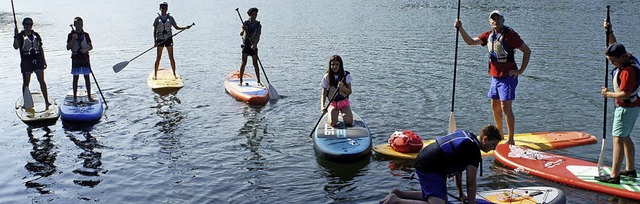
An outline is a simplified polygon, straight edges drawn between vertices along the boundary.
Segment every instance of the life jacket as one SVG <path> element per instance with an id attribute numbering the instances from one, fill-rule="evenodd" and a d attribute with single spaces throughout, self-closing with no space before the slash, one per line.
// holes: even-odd
<path id="1" fill-rule="evenodd" d="M 632 58 L 630 66 L 636 69 L 636 84 L 634 90 L 629 98 L 622 100 L 621 101 L 628 104 L 635 102 L 640 97 L 638 93 L 640 92 L 640 63 L 637 58 L 633 57 Z M 613 81 L 614 89 L 616 92 L 620 92 L 620 86 L 621 80 L 619 75 L 620 73 L 620 68 L 617 67 L 612 70 L 612 76 L 615 80 Z"/>
<path id="2" fill-rule="evenodd" d="M 455 160 L 456 151 L 459 147 L 462 142 L 470 140 L 478 146 L 479 150 L 480 148 L 479 142 L 475 135 L 469 132 L 465 131 L 458 130 L 453 132 L 452 132 L 445 136 L 436 138 L 436 142 L 440 148 L 444 153 L 447 160 L 451 160 Z M 456 173 L 464 171 L 466 168 L 466 164 L 460 164 L 458 165 L 453 165 L 448 167 L 449 177 Z M 453 164 L 456 161 L 452 161 Z"/>
<path id="3" fill-rule="evenodd" d="M 487 46 L 489 53 L 489 57 L 491 62 L 510 62 L 515 61 L 513 52 L 509 52 L 510 49 L 504 43 L 504 36 L 511 28 L 504 25 L 500 33 L 496 34 L 492 31 L 487 40 Z"/>
<path id="4" fill-rule="evenodd" d="M 167 15 L 163 17 L 160 13 L 156 19 L 157 23 L 155 29 L 156 36 L 156 40 L 163 40 L 167 39 L 172 36 L 172 28 L 171 30 L 172 24 L 171 19 L 169 14 L 167 12 Z"/>
<path id="5" fill-rule="evenodd" d="M 404 153 L 416 153 L 420 151 L 423 147 L 423 143 L 420 137 L 411 130 L 406 130 L 402 131 L 396 131 L 389 137 L 388 141 L 393 150 Z"/>
<path id="6" fill-rule="evenodd" d="M 32 35 L 26 35 L 24 31 L 21 32 L 23 39 L 23 44 L 21 48 L 21 51 L 22 55 L 39 55 L 40 53 L 41 44 L 41 40 L 40 36 L 36 33 L 32 31 Z"/>
<path id="7" fill-rule="evenodd" d="M 336 90 L 337 92 L 337 84 L 336 86 L 332 86 L 328 81 L 329 85 L 328 86 L 328 90 L 326 93 L 326 97 L 330 100 L 331 100 L 335 92 Z M 340 101 L 345 99 L 349 97 L 349 95 L 344 95 L 339 92 L 338 93 L 332 101 Z M 345 75 L 343 79 L 341 80 L 346 80 L 347 75 L 351 74 L 349 73 L 351 72 L 345 71 Z M 334 76 L 327 76 L 330 77 L 336 77 Z"/>
<path id="8" fill-rule="evenodd" d="M 89 44 L 87 40 L 86 36 L 84 32 L 80 33 L 76 32 L 77 36 L 78 36 L 73 45 L 71 49 L 71 51 L 75 54 L 80 52 L 80 49 L 85 49 L 89 47 Z"/>

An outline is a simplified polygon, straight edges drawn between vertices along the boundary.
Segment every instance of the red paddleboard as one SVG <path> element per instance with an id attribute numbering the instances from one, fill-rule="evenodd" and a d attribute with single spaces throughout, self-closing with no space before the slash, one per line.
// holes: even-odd
<path id="1" fill-rule="evenodd" d="M 238 100 L 245 102 L 252 105 L 265 105 L 269 100 L 269 92 L 267 87 L 262 83 L 257 85 L 257 78 L 245 72 L 243 76 L 243 83 L 241 86 L 239 83 L 239 79 L 240 73 L 236 70 L 227 75 L 226 79 L 224 83 L 225 89 L 228 93 Z"/>
<path id="2" fill-rule="evenodd" d="M 621 178 L 621 184 L 611 184 L 597 181 L 593 178 L 598 175 L 597 164 L 573 158 L 531 150 L 523 147 L 501 144 L 496 148 L 494 156 L 500 162 L 510 168 L 543 178 L 568 185 L 599 192 L 636 200 L 640 200 L 640 179 L 623 176 Z M 605 171 L 611 173 L 611 168 L 605 167 Z"/>

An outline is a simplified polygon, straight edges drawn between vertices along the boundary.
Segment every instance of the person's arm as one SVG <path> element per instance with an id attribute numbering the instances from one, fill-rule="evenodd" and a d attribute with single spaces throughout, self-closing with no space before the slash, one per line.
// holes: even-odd
<path id="1" fill-rule="evenodd" d="M 605 19 L 604 26 L 606 32 L 609 38 L 609 44 L 612 44 L 617 42 L 617 40 L 614 34 L 613 33 L 611 23 L 609 22 Z"/>
<path id="2" fill-rule="evenodd" d="M 464 29 L 462 25 L 462 22 L 458 19 L 457 18 L 454 26 L 457 28 L 458 28 L 460 34 L 465 42 L 466 43 L 469 45 L 481 45 L 483 41 L 476 37 L 477 38 L 471 38 L 468 34 Z"/>
<path id="3" fill-rule="evenodd" d="M 19 49 L 20 47 L 20 39 L 21 41 L 18 31 L 17 33 L 17 29 L 16 28 L 15 32 L 13 45 L 14 49 Z"/>
<path id="4" fill-rule="evenodd" d="M 515 77 L 522 74 L 524 72 L 528 65 L 530 59 L 531 51 L 527 44 L 525 43 L 523 43 L 520 47 L 516 48 L 523 52 L 523 56 L 521 66 L 521 68 L 517 70 L 512 70 L 508 73 L 510 73 L 510 76 Z"/>
<path id="5" fill-rule="evenodd" d="M 85 34 L 85 38 L 87 42 L 88 46 L 87 48 L 81 50 L 81 52 L 86 53 L 87 53 L 93 49 L 92 42 L 90 37 L 88 33 L 83 33 Z"/>
<path id="6" fill-rule="evenodd" d="M 42 57 L 44 68 L 47 68 L 47 64 L 45 54 L 45 50 L 44 52 L 42 40 L 40 40 L 40 51 L 42 55 Z M 39 37 L 38 35 L 39 39 L 42 39 Z"/>
<path id="7" fill-rule="evenodd" d="M 478 167 L 476 167 L 472 165 L 468 165 L 466 169 L 466 176 L 467 198 L 468 203 L 473 204 L 477 203 L 476 202 L 477 182 L 477 177 L 476 179 Z"/>
<path id="8" fill-rule="evenodd" d="M 351 84 L 352 83 L 345 83 L 342 81 L 340 81 L 338 86 L 340 86 L 340 93 L 343 95 L 350 95 L 352 93 Z"/>
<path id="9" fill-rule="evenodd" d="M 67 50 L 68 50 L 72 49 L 74 42 L 77 38 L 77 35 L 74 31 L 73 33 L 69 33 L 67 40 L 67 47 L 66 45 Z"/>
<path id="10" fill-rule="evenodd" d="M 460 199 L 465 200 L 466 196 L 463 191 L 462 188 L 462 180 L 461 176 L 462 176 L 461 172 L 453 175 L 454 182 L 456 186 L 457 191 Z"/>
<path id="11" fill-rule="evenodd" d="M 321 100 L 321 110 L 322 114 L 324 114 L 326 110 L 325 109 L 326 93 L 327 89 L 323 88 L 322 87 Z"/>
<path id="12" fill-rule="evenodd" d="M 183 30 L 191 28 L 192 25 L 191 25 L 184 27 L 179 27 L 176 22 L 172 16 L 170 16 L 172 24 L 172 26 L 178 30 Z"/>

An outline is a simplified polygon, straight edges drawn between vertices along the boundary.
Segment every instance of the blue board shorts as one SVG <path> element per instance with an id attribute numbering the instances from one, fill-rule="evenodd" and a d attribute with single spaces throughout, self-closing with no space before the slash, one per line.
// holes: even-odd
<path id="1" fill-rule="evenodd" d="M 91 69 L 88 67 L 80 67 L 76 68 L 72 68 L 71 70 L 71 74 L 75 76 L 80 75 L 87 75 L 91 74 Z"/>
<path id="2" fill-rule="evenodd" d="M 640 107 L 624 107 L 618 106 L 615 110 L 612 131 L 612 135 L 619 137 L 629 137 L 637 119 L 640 114 Z"/>
<path id="3" fill-rule="evenodd" d="M 500 99 L 500 101 L 511 101 L 515 99 L 515 93 L 518 82 L 518 78 L 516 77 L 506 77 L 500 78 L 492 77 L 491 85 L 488 92 L 487 96 L 492 99 Z"/>
<path id="4" fill-rule="evenodd" d="M 418 179 L 420 183 L 424 202 L 430 197 L 435 197 L 440 198 L 447 201 L 446 186 L 446 177 L 438 173 L 432 173 L 434 172 L 426 173 L 422 172 L 416 169 L 416 174 L 418 175 Z"/>

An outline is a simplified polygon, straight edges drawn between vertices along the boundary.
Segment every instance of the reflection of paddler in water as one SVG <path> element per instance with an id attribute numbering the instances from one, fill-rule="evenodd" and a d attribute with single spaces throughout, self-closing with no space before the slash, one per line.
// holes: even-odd
<path id="1" fill-rule="evenodd" d="M 259 152 L 261 145 L 261 143 L 265 135 L 267 135 L 267 125 L 263 124 L 264 118 L 260 114 L 262 107 L 255 107 L 245 106 L 243 109 L 243 116 L 246 121 L 243 126 L 243 127 L 239 129 L 239 135 L 245 136 L 247 140 L 246 147 L 254 156 L 250 159 L 254 161 L 258 160 L 262 160 L 263 156 Z"/>
<path id="2" fill-rule="evenodd" d="M 101 152 L 96 152 L 95 149 L 98 148 L 98 149 L 104 146 L 100 145 L 96 138 L 94 137 L 88 132 L 83 131 L 82 136 L 85 140 L 79 140 L 76 136 L 72 134 L 68 134 L 67 137 L 78 147 L 84 151 L 77 157 L 83 159 L 82 167 L 72 171 L 72 172 L 89 178 L 87 179 L 77 179 L 73 181 L 76 184 L 81 186 L 94 187 L 98 185 L 102 180 L 97 178 L 102 173 L 107 172 L 100 167 L 102 166 L 101 159 Z"/>
<path id="3" fill-rule="evenodd" d="M 32 30 L 33 24 L 33 19 L 26 17 L 22 22 L 24 30 L 20 32 L 15 28 L 13 47 L 20 51 L 21 62 L 20 65 L 23 78 L 22 91 L 23 95 L 28 91 L 31 75 L 31 74 L 35 72 L 46 104 L 46 110 L 48 110 L 50 105 L 46 83 L 45 82 L 44 71 L 47 67 L 46 59 L 45 59 L 42 39 L 38 33 Z"/>
<path id="4" fill-rule="evenodd" d="M 173 132 L 176 128 L 182 121 L 185 117 L 180 111 L 176 109 L 175 105 L 182 103 L 179 98 L 174 94 L 176 93 L 172 93 L 167 95 L 156 95 L 154 98 L 157 103 L 155 107 L 157 115 L 163 119 L 157 123 L 156 123 L 155 127 L 161 127 L 161 132 L 168 133 Z"/>
<path id="5" fill-rule="evenodd" d="M 322 89 L 321 102 L 321 110 L 323 116 L 327 111 L 329 114 L 328 121 L 332 127 L 337 125 L 339 113 L 343 114 L 342 118 L 346 126 L 353 126 L 353 115 L 350 106 L 349 96 L 352 92 L 352 88 L 351 84 L 352 78 L 349 72 L 344 70 L 342 58 L 338 55 L 334 55 L 330 57 L 328 68 L 321 82 Z M 325 109 L 325 103 L 328 99 L 330 103 L 328 109 Z"/>
<path id="6" fill-rule="evenodd" d="M 24 183 L 27 188 L 33 188 L 42 194 L 49 194 L 51 190 L 47 188 L 51 184 L 41 183 L 37 181 L 44 177 L 48 177 L 56 173 L 56 167 L 55 163 L 57 155 L 57 151 L 53 151 L 56 145 L 53 143 L 52 138 L 53 137 L 51 129 L 48 127 L 44 127 L 40 128 L 45 132 L 41 137 L 35 137 L 34 132 L 39 128 L 27 127 L 27 132 L 29 139 L 29 143 L 31 143 L 33 147 L 30 153 L 32 157 L 35 161 L 30 161 L 24 166 L 28 171 L 34 174 L 34 178 L 31 178 Z"/>

